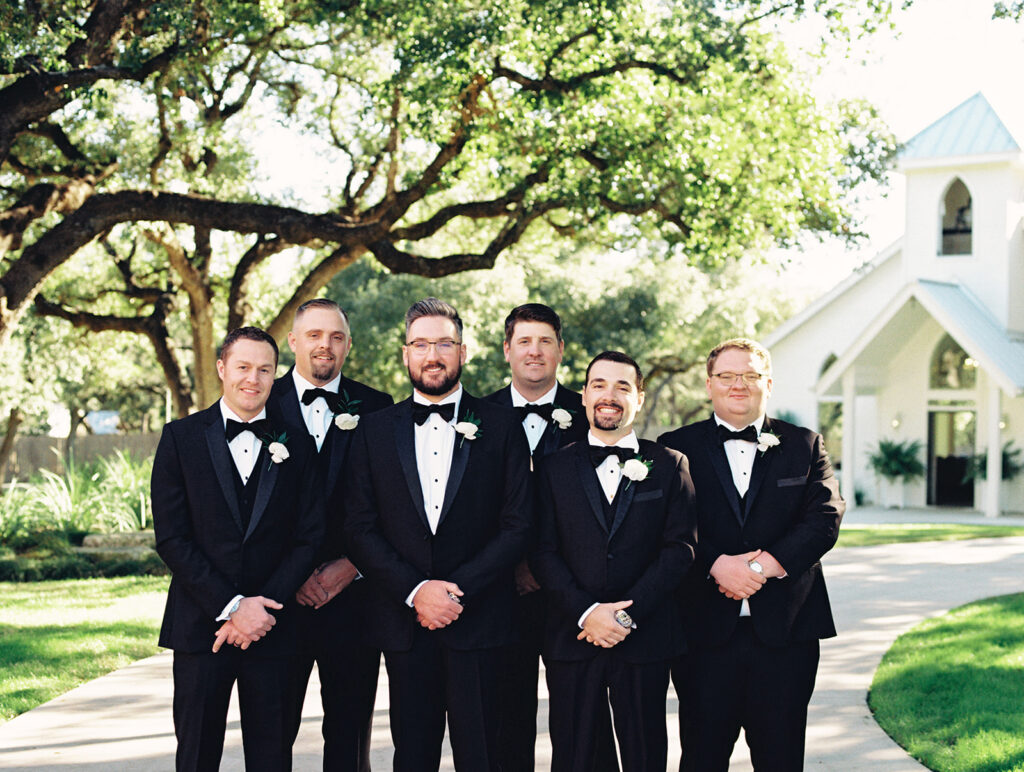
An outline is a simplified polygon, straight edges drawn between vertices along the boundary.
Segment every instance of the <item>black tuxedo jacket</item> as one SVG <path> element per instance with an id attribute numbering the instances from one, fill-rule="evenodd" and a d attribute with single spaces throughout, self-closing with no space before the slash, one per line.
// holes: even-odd
<path id="1" fill-rule="evenodd" d="M 296 590 L 310 574 L 314 564 L 314 552 L 324 533 L 323 513 L 315 497 L 315 465 L 304 442 L 288 441 L 289 459 L 274 464 L 264 450 L 256 461 L 262 465 L 249 528 L 243 533 L 235 482 L 237 475 L 225 437 L 224 425 L 218 402 L 205 410 L 165 425 L 154 460 L 151 495 L 157 551 L 171 571 L 172 577 L 159 639 L 160 646 L 188 653 L 209 652 L 220 623 L 215 620 L 234 595 L 262 595 L 286 605 L 282 610 L 272 612 L 278 621 L 272 631 L 248 650 L 254 654 L 287 654 L 295 640 L 289 610 Z M 280 417 L 267 410 L 277 436 Z"/>
<path id="2" fill-rule="evenodd" d="M 448 648 L 462 650 L 489 648 L 507 644 L 513 635 L 514 566 L 524 553 L 532 519 L 532 494 L 528 447 L 521 425 L 510 411 L 462 392 L 459 421 L 471 412 L 480 422 L 479 432 L 472 441 L 456 435 L 447 487 L 436 535 L 431 533 L 425 511 L 416 460 L 411 398 L 361 419 L 353 441 L 351 460 L 346 473 L 347 499 L 344 529 L 353 561 L 369 579 L 373 616 L 367 620 L 373 644 L 384 650 L 409 650 L 418 621 L 405 599 L 420 582 L 434 578 L 455 582 L 463 591 L 464 611 L 453 624 L 434 632 Z"/>
<path id="3" fill-rule="evenodd" d="M 308 450 L 316 460 L 319 477 L 319 492 L 325 497 L 324 508 L 327 517 L 326 534 L 316 556 L 317 565 L 347 555 L 341 527 L 344 506 L 343 473 L 355 430 L 340 430 L 332 423 L 319 453 L 313 438 L 309 433 L 302 415 L 300 403 L 292 373 L 293 368 L 274 382 L 269 402 L 270 406 L 280 415 L 287 434 L 292 442 L 308 442 Z M 338 394 L 346 393 L 350 401 L 360 400 L 355 410 L 361 421 L 363 416 L 394 404 L 390 395 L 348 378 L 342 375 Z"/>
<path id="4" fill-rule="evenodd" d="M 632 663 L 662 661 L 685 651 L 685 642 L 674 594 L 694 560 L 696 517 L 694 490 L 685 456 L 646 440 L 640 440 L 640 457 L 653 463 L 646 479 L 633 483 L 623 476 L 612 504 L 614 514 L 611 528 L 607 528 L 602 501 L 604 496 L 585 443 L 575 443 L 546 458 L 538 479 L 540 536 L 532 565 L 550 599 L 544 653 L 546 658 L 565 661 L 584 660 L 604 650 L 577 638 L 579 617 L 594 603 L 634 600 L 627 610 L 638 627 L 610 652 Z"/>
<path id="5" fill-rule="evenodd" d="M 687 455 L 697 495 L 698 525 L 697 563 L 683 592 L 683 607 L 691 644 L 714 645 L 725 641 L 735 629 L 741 601 L 727 599 L 707 573 L 720 554 L 741 554 L 758 548 L 770 552 L 787 572 L 787 577 L 771 579 L 749 600 L 752 622 L 759 639 L 771 646 L 835 636 L 835 630 L 820 560 L 835 543 L 845 507 L 821 435 L 783 421 L 766 417 L 761 431 L 776 434 L 781 444 L 756 453 L 749 488 L 742 501 L 735 487 L 723 445 L 718 438 L 713 417 L 662 435 L 658 441 Z"/>
<path id="6" fill-rule="evenodd" d="M 554 422 L 550 422 L 541 437 L 533 453 L 535 459 L 542 458 L 569 444 L 586 438 L 589 428 L 586 413 L 579 394 L 568 389 L 559 383 L 556 389 L 554 405 L 567 410 L 572 414 L 572 422 L 568 428 L 563 430 Z M 482 399 L 512 408 L 511 386 L 505 386 Z"/>

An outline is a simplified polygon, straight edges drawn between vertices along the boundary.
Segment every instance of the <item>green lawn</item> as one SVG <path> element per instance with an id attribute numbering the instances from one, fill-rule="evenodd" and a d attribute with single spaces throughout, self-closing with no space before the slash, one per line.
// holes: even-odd
<path id="1" fill-rule="evenodd" d="M 937 772 L 1024 772 L 1024 593 L 989 599 L 961 607 L 944 616 L 926 621 L 896 640 L 876 672 L 868 701 L 880 725 L 918 760 Z"/>
<path id="2" fill-rule="evenodd" d="M 118 578 L 53 581 L 30 583 L 0 583 L 0 722 L 8 720 L 85 682 L 158 651 L 156 640 L 168 584 L 168 577 L 122 577 Z"/>
<path id="3" fill-rule="evenodd" d="M 842 525 L 836 547 L 848 547 L 869 546 L 897 542 L 961 540 L 993 537 L 1024 536 L 1024 527 L 989 525 L 907 523 L 900 524 Z"/>

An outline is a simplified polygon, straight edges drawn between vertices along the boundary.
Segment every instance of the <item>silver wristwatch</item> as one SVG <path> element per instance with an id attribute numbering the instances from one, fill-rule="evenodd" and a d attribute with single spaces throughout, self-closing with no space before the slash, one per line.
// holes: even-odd
<path id="1" fill-rule="evenodd" d="M 749 568 L 755 573 L 761 576 L 764 576 L 764 570 L 762 565 L 756 560 L 747 561 Z"/>
<path id="2" fill-rule="evenodd" d="M 623 609 L 618 609 L 614 615 L 615 621 L 621 626 L 625 628 L 632 628 L 633 624 L 631 616 Z"/>

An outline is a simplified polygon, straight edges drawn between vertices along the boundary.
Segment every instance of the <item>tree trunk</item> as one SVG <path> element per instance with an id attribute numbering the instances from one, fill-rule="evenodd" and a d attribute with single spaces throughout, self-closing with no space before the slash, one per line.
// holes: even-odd
<path id="1" fill-rule="evenodd" d="M 6 475 L 8 462 L 13 451 L 18 428 L 23 420 L 23 416 L 19 407 L 14 407 L 10 410 L 7 429 L 0 449 L 0 486 L 6 481 Z"/>

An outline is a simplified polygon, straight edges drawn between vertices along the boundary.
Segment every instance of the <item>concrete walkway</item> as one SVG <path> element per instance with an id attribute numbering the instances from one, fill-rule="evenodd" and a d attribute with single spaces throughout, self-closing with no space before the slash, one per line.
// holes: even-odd
<path id="1" fill-rule="evenodd" d="M 874 670 L 896 636 L 922 620 L 973 600 L 1024 590 L 1024 537 L 1001 539 L 885 545 L 876 547 L 836 550 L 826 556 L 825 571 L 840 636 L 823 642 L 821 663 L 809 719 L 807 769 L 841 772 L 898 772 L 923 769 L 884 734 L 870 715 L 865 700 Z M 82 686 L 0 726 L 0 769 L 41 772 L 73 769 L 107 772 L 172 770 L 175 744 L 171 719 L 171 656 L 165 653 L 141 661 Z M 303 725 L 295 750 L 294 769 L 300 772 L 320 770 L 318 683 L 311 683 Z M 974 514 L 864 508 L 850 512 L 846 525 L 880 522 L 992 522 Z M 374 730 L 374 770 L 391 769 L 386 676 L 382 667 Z M 237 707 L 232 706 L 222 768 L 226 772 L 243 771 Z M 547 769 L 551 746 L 546 733 L 546 694 L 542 688 L 537 770 Z M 669 696 L 670 769 L 674 769 L 679 757 L 674 694 Z M 746 772 L 751 769 L 742 741 L 735 752 L 731 769 Z M 998 524 L 1024 525 L 1024 518 L 999 518 Z M 441 769 L 452 770 L 450 753 L 446 753 Z"/>

